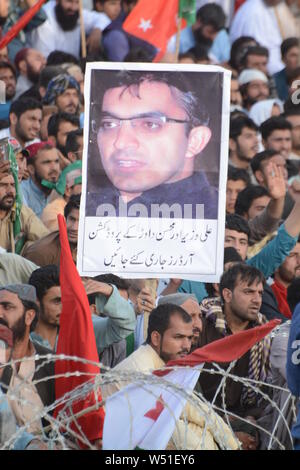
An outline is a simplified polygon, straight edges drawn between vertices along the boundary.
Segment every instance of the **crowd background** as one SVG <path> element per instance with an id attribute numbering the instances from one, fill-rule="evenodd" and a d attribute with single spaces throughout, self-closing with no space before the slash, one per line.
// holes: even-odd
<path id="1" fill-rule="evenodd" d="M 286 367 L 289 332 L 299 313 L 300 281 L 300 2 L 296 0 L 220 0 L 216 2 L 198 0 L 196 21 L 181 32 L 178 59 L 176 52 L 176 36 L 170 38 L 161 62 L 199 64 L 219 64 L 232 71 L 228 179 L 227 177 L 224 273 L 219 284 L 207 284 L 179 279 L 153 280 L 125 280 L 111 274 L 82 279 L 89 302 L 99 361 L 106 366 L 122 370 L 145 371 L 161 367 L 168 361 L 221 338 L 262 325 L 275 318 L 282 322 L 274 338 L 268 336 L 237 361 L 231 373 L 238 377 L 279 386 L 270 396 L 281 410 L 286 426 L 278 424 L 278 412 L 251 387 L 227 378 L 225 396 L 226 408 L 234 415 L 230 427 L 223 423 L 230 449 L 237 447 L 233 434 L 245 450 L 268 448 L 268 434 L 258 431 L 256 424 L 277 436 L 270 448 L 291 448 L 299 446 L 299 432 L 296 422 L 296 400 L 288 393 Z M 78 0 L 49 0 L 18 35 L 0 51 L 0 80 L 5 83 L 5 101 L 0 106 L 0 141 L 2 157 L 0 165 L 0 343 L 5 346 L 6 359 L 34 358 L 14 367 L 1 367 L 0 411 L 6 418 L 0 422 L 0 442 L 2 446 L 16 428 L 30 422 L 34 412 L 54 402 L 54 386 L 51 381 L 34 387 L 34 379 L 51 375 L 50 366 L 39 368 L 34 353 L 56 352 L 62 306 L 59 273 L 61 248 L 57 216 L 64 215 L 72 258 L 76 262 L 80 205 L 83 140 L 85 65 L 90 61 L 151 62 L 159 51 L 152 45 L 122 30 L 123 21 L 134 9 L 139 0 L 85 0 L 83 14 L 87 53 L 83 58 Z M 0 0 L 0 40 L 26 11 L 36 4 L 36 0 Z M 16 449 L 45 448 L 41 430 L 45 423 L 34 421 L 14 444 Z M 214 399 L 221 407 L 220 376 L 202 373 L 196 387 L 208 402 Z M 202 435 L 204 424 L 191 406 L 187 413 L 191 436 L 190 448 L 198 448 L 196 436 Z M 221 448 L 212 425 L 204 444 L 205 448 Z M 19 391 L 19 401 L 10 397 L 10 393 L 27 374 L 32 378 Z M 173 445 L 180 447 L 181 433 L 174 437 Z M 102 392 L 109 395 L 121 387 L 117 383 L 115 389 Z M 101 440 L 94 438 L 92 442 L 101 448 Z M 172 333 L 178 342 L 174 347 Z M 2 422 L 10 423 L 3 430 Z M 77 447 L 71 438 L 70 447 Z"/>

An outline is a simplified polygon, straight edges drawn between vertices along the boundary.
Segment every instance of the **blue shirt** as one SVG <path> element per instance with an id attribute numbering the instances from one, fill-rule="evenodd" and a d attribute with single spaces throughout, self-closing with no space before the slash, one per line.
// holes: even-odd
<path id="1" fill-rule="evenodd" d="M 44 192 L 35 184 L 31 178 L 27 179 L 29 180 L 22 181 L 21 186 L 22 194 L 24 197 L 24 202 L 27 206 L 33 210 L 38 217 L 40 217 L 44 209 L 49 202 L 49 196 L 46 196 Z"/>
<path id="2" fill-rule="evenodd" d="M 266 279 L 271 276 L 282 263 L 296 244 L 298 237 L 291 237 L 286 230 L 284 224 L 279 227 L 277 236 L 272 240 L 256 255 L 246 262 L 248 265 L 253 266 L 260 270 L 264 275 Z M 178 290 L 178 292 L 195 293 L 199 303 L 207 296 L 204 285 L 203 283 L 196 281 L 184 281 Z"/>
<path id="3" fill-rule="evenodd" d="M 300 304 L 299 302 L 293 313 L 288 344 L 287 359 L 287 366 L 286 366 L 288 386 L 294 396 L 300 397 Z M 295 441 L 295 448 L 300 449 L 300 408 L 298 408 L 298 414 L 296 423 L 292 429 L 292 435 Z"/>
<path id="4" fill-rule="evenodd" d="M 220 63 L 229 61 L 231 46 L 229 36 L 226 30 L 222 29 L 217 35 L 213 42 L 213 44 L 209 51 L 209 56 L 211 57 Z M 195 38 L 191 26 L 190 26 L 182 30 L 180 38 L 180 53 L 184 53 L 193 48 L 196 44 Z"/>

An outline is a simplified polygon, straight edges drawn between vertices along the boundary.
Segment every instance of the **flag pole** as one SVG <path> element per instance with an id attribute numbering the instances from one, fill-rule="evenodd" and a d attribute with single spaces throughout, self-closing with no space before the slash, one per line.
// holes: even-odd
<path id="1" fill-rule="evenodd" d="M 81 45 L 82 57 L 85 58 L 87 54 L 86 41 L 85 30 L 83 16 L 83 7 L 82 0 L 79 0 L 79 9 L 80 23 L 81 41 Z"/>
<path id="2" fill-rule="evenodd" d="M 178 61 L 179 51 L 180 45 L 181 27 L 182 23 L 182 19 L 180 16 L 178 19 L 177 30 L 176 41 L 176 45 L 174 61 L 177 63 Z"/>

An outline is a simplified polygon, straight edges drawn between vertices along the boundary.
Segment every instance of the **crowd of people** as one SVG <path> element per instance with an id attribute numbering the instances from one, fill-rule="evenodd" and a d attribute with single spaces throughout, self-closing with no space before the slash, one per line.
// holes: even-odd
<path id="1" fill-rule="evenodd" d="M 124 279 L 112 274 L 82 279 L 89 302 L 99 360 L 106 367 L 121 371 L 149 372 L 214 341 L 264 324 L 275 318 L 282 320 L 274 338 L 267 336 L 234 364 L 231 372 L 238 380 L 227 377 L 225 391 L 220 387 L 221 375 L 202 372 L 195 391 L 217 407 L 214 425 L 203 422 L 204 403 L 198 402 L 203 414 L 196 410 L 196 393 L 193 406 L 187 407 L 169 444 L 171 448 L 181 448 L 183 441 L 189 449 L 220 449 L 220 433 L 227 438 L 228 448 L 250 450 L 300 448 L 296 411 L 297 401 L 288 393 L 286 368 L 289 334 L 293 319 L 299 314 L 300 284 L 300 2 L 292 0 L 197 0 L 196 22 L 181 32 L 179 54 L 176 58 L 176 37 L 171 37 L 161 62 L 187 64 L 218 64 L 232 71 L 224 252 L 224 271 L 219 283 L 207 283 L 178 279 Z M 139 0 L 85 0 L 82 18 L 85 30 L 87 55 L 82 57 L 79 0 L 48 0 L 18 35 L 0 51 L 0 79 L 5 85 L 5 103 L 0 104 L 0 398 L 0 447 L 4 445 L 20 426 L 28 425 L 13 443 L 13 449 L 48 449 L 42 434 L 49 432 L 49 421 L 32 419 L 55 401 L 54 363 L 43 364 L 36 354 L 56 353 L 62 305 L 59 271 L 61 249 L 57 217 L 60 213 L 65 217 L 69 244 L 76 263 L 82 180 L 84 105 L 84 80 L 86 63 L 95 61 L 152 62 L 157 53 L 155 46 L 125 32 L 121 26 Z M 36 0 L 0 0 L 0 39 Z M 104 399 L 125 386 L 124 382 L 115 381 L 102 389 Z M 225 406 L 231 416 L 230 427 L 223 419 Z M 267 390 L 260 383 L 268 383 L 282 388 Z M 70 448 L 76 448 L 76 441 L 70 437 Z M 242 379 L 255 380 L 256 388 Z M 218 364 L 225 371 L 229 364 Z"/>

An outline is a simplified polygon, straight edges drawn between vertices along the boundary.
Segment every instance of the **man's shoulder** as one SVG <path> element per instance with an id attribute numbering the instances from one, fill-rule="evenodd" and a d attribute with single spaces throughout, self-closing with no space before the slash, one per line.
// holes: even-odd
<path id="1" fill-rule="evenodd" d="M 120 370 L 118 371 L 128 370 L 146 372 L 150 372 L 150 371 L 164 366 L 163 362 L 158 355 L 151 346 L 147 344 L 148 345 L 142 345 L 128 357 L 116 366 L 113 370 Z"/>
<path id="2" fill-rule="evenodd" d="M 26 256 L 25 257 L 31 253 L 35 252 L 40 251 L 47 248 L 47 251 L 52 248 L 58 249 L 60 246 L 59 235 L 59 231 L 55 231 L 48 234 L 33 243 L 24 251 L 23 256 Z"/>

